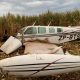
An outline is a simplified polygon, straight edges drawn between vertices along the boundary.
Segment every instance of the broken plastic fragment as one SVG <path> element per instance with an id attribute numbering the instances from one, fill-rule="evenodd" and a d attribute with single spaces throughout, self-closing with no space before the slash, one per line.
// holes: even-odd
<path id="1" fill-rule="evenodd" d="M 7 54 L 9 54 L 16 50 L 21 46 L 22 46 L 21 40 L 20 42 L 17 38 L 16 38 L 12 36 L 10 36 L 6 42 L 0 47 L 1 50 Z"/>

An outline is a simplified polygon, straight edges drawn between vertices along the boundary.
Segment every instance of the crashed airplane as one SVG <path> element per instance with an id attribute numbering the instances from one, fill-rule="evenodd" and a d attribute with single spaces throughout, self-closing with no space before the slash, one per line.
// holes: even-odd
<path id="1" fill-rule="evenodd" d="M 17 37 L 18 38 L 15 38 L 11 36 L 0 48 L 1 50 L 7 54 L 11 54 L 14 51 L 20 47 L 24 44 L 25 46 L 24 54 L 26 55 L 21 55 L 8 58 L 1 60 L 0 61 L 0 70 L 2 74 L 7 73 L 5 74 L 12 75 L 22 77 L 29 77 L 44 76 L 57 74 L 80 70 L 80 56 L 77 56 L 69 54 L 69 52 L 67 51 L 64 52 L 62 48 L 62 46 L 57 46 L 53 44 L 58 44 L 70 41 L 75 40 L 79 38 L 80 38 L 80 28 L 78 27 L 74 28 L 70 27 L 66 27 L 46 26 L 30 26 L 23 28 L 18 32 Z M 41 42 L 38 42 L 39 41 Z M 44 43 L 45 42 L 47 43 Z"/>

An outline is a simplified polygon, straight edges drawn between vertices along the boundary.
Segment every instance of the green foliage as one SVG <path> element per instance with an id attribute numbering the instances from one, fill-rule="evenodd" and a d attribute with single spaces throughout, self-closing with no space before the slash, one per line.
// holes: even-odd
<path id="1" fill-rule="evenodd" d="M 76 10 L 72 12 L 58 13 L 53 13 L 49 11 L 47 13 L 39 15 L 40 16 L 24 16 L 16 15 L 16 16 L 12 14 L 8 13 L 7 15 L 0 17 L 0 36 L 4 35 L 5 34 L 5 30 L 7 30 L 7 34 L 10 35 L 15 35 L 16 32 L 21 28 L 25 26 L 32 25 L 36 20 L 36 24 L 34 25 L 48 25 L 50 22 L 51 20 L 51 24 L 49 25 L 56 26 L 71 26 L 69 25 L 74 26 L 79 26 L 80 24 L 80 11 L 78 10 Z"/>

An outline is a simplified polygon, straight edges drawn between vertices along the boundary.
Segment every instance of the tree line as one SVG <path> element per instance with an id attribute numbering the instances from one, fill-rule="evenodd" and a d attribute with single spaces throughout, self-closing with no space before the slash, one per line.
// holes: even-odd
<path id="1" fill-rule="evenodd" d="M 46 13 L 36 16 L 26 16 L 14 15 L 10 13 L 9 13 L 6 15 L 0 17 L 0 36 L 2 36 L 6 34 L 9 35 L 15 35 L 19 29 L 23 27 L 32 25 L 36 20 L 35 26 L 36 25 L 48 25 L 50 22 L 51 20 L 51 24 L 49 25 L 54 26 L 79 26 L 80 24 L 80 11 L 78 10 L 76 10 L 71 12 L 67 11 L 69 12 L 58 13 L 54 13 L 49 11 Z"/>

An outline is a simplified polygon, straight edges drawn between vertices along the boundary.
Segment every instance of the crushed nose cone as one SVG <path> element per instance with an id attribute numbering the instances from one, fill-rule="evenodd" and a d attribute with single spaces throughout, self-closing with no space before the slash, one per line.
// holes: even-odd
<path id="1" fill-rule="evenodd" d="M 22 46 L 22 44 L 17 38 L 10 36 L 8 40 L 2 45 L 0 49 L 7 54 L 9 54 L 16 50 L 17 49 L 21 46 Z"/>

